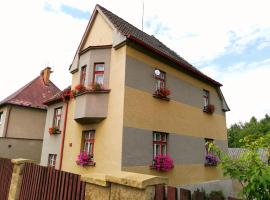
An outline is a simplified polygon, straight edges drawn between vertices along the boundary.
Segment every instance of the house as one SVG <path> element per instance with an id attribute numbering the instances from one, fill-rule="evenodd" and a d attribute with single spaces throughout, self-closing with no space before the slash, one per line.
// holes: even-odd
<path id="1" fill-rule="evenodd" d="M 205 159 L 207 151 L 204 143 L 213 141 L 223 149 L 227 150 L 226 121 L 225 113 L 229 110 L 220 88 L 221 84 L 201 72 L 166 46 L 153 36 L 148 35 L 101 6 L 97 5 L 94 10 L 91 18 L 69 69 L 72 76 L 71 88 L 52 98 L 46 102 L 50 111 L 47 116 L 48 125 L 45 129 L 42 159 L 44 164 L 52 165 L 63 170 L 81 174 L 99 172 L 108 173 L 116 171 L 125 171 L 164 176 L 168 177 L 170 185 L 177 185 L 221 179 L 220 171 L 214 166 L 209 166 Z M 174 167 L 166 172 L 159 172 L 152 160 L 159 155 L 169 155 L 173 159 Z M 56 119 L 57 108 L 62 108 L 61 117 L 58 127 L 61 133 L 49 135 L 48 130 Z"/>
<path id="2" fill-rule="evenodd" d="M 44 105 L 43 102 L 60 91 L 49 79 L 50 78 L 51 68 L 47 67 L 41 72 L 40 75 L 20 89 L 2 101 L 0 103 L 0 157 L 11 158 L 25 158 L 40 161 L 44 129 L 46 117 L 46 112 L 47 106 Z"/>

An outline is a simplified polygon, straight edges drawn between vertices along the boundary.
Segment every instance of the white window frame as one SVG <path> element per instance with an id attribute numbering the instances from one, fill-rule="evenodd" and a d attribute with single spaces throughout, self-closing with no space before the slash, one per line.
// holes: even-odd
<path id="1" fill-rule="evenodd" d="M 57 166 L 56 165 L 56 160 L 57 154 L 49 154 L 48 157 L 48 166 L 53 167 Z"/>

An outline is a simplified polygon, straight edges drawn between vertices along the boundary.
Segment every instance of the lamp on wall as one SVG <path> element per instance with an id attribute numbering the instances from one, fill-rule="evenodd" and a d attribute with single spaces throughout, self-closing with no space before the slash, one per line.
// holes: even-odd
<path id="1" fill-rule="evenodd" d="M 160 70 L 156 69 L 155 70 L 154 72 L 156 76 L 159 76 L 160 74 Z"/>

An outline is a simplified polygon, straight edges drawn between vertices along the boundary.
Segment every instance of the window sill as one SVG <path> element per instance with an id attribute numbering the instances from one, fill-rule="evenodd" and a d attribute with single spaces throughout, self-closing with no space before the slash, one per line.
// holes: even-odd
<path id="1" fill-rule="evenodd" d="M 79 92 L 78 93 L 73 96 L 75 97 L 80 96 L 85 94 L 94 93 L 108 93 L 112 90 L 108 89 L 103 89 L 105 90 L 86 90 Z"/>
<path id="2" fill-rule="evenodd" d="M 159 99 L 167 101 L 170 101 L 170 98 L 166 97 L 162 97 L 155 94 L 153 94 L 153 97 Z"/>
<path id="3" fill-rule="evenodd" d="M 57 135 L 61 134 L 61 131 L 57 131 L 56 133 L 49 134 L 52 135 Z"/>
<path id="4" fill-rule="evenodd" d="M 216 167 L 218 165 L 216 164 L 205 163 L 205 165 L 204 163 L 205 167 Z"/>
<path id="5" fill-rule="evenodd" d="M 96 164 L 96 162 L 92 161 L 88 163 L 83 165 L 77 163 L 77 165 L 81 166 L 82 167 L 87 167 L 92 166 L 93 168 Z"/>

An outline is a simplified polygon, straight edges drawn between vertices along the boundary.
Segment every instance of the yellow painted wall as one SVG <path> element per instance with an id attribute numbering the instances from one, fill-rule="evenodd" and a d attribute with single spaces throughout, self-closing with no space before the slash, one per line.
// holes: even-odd
<path id="1" fill-rule="evenodd" d="M 203 112 L 202 109 L 178 102 L 172 100 L 168 101 L 160 100 L 152 97 L 152 94 L 133 88 L 126 86 L 125 91 L 124 126 L 129 127 L 140 128 L 149 130 L 154 131 L 159 131 L 184 135 L 194 136 L 204 138 L 212 138 L 218 140 L 227 140 L 226 133 L 225 116 L 216 114 L 210 115 Z"/>
<path id="2" fill-rule="evenodd" d="M 172 186 L 177 186 L 181 185 L 186 184 L 205 182 L 213 180 L 216 180 L 227 179 L 222 176 L 221 170 L 216 167 L 205 167 L 204 165 L 200 164 L 189 164 L 187 165 L 175 165 L 173 169 L 167 172 L 158 172 L 155 170 L 149 168 L 149 166 L 124 167 L 123 170 L 126 171 L 139 173 L 155 175 L 158 176 L 169 177 L 169 182 L 168 184 Z"/>
<path id="3" fill-rule="evenodd" d="M 158 131 L 178 134 L 203 138 L 212 138 L 216 140 L 227 141 L 226 126 L 226 121 L 225 114 L 217 114 L 215 113 L 211 115 L 204 113 L 201 108 L 196 107 L 172 100 L 166 101 L 153 98 L 152 94 L 146 92 L 141 90 L 126 86 L 125 89 L 124 125 L 124 126 L 129 127 L 145 129 L 152 131 Z M 123 170 L 127 171 L 164 176 L 169 177 L 169 185 L 177 185 L 208 181 L 212 180 L 223 179 L 219 169 L 215 167 L 206 167 L 202 164 L 190 164 L 188 165 L 177 165 L 170 172 L 162 173 L 150 169 L 149 166 L 123 167 Z M 212 93 L 218 94 L 215 88 L 202 81 L 173 68 L 166 64 L 155 59 L 128 46 L 127 49 L 127 55 L 143 62 L 154 68 L 158 67 L 160 69 L 196 87 L 209 90 Z"/>
<path id="4" fill-rule="evenodd" d="M 63 170 L 81 174 L 92 172 L 102 172 L 104 173 L 114 171 L 120 171 L 121 169 L 122 136 L 123 124 L 124 91 L 125 71 L 125 61 L 126 47 L 124 46 L 117 50 L 112 49 L 110 67 L 110 78 L 109 87 L 111 90 L 109 96 L 108 115 L 106 119 L 99 123 L 90 125 L 81 125 L 74 120 L 74 114 L 75 104 L 74 99 L 70 101 L 67 123 L 63 162 Z M 82 131 L 85 130 L 92 130 L 96 130 L 94 152 L 94 161 L 96 162 L 96 166 L 82 167 L 77 165 L 75 162 L 80 151 Z M 78 72 L 73 75 L 73 86 L 79 83 Z M 69 143 L 72 143 L 72 147 L 70 147 Z"/>
<path id="5" fill-rule="evenodd" d="M 92 26 L 86 39 L 82 49 L 84 49 L 90 46 L 109 45 L 111 45 L 113 42 L 113 31 L 112 29 L 99 13 L 98 13 L 95 18 Z"/>

